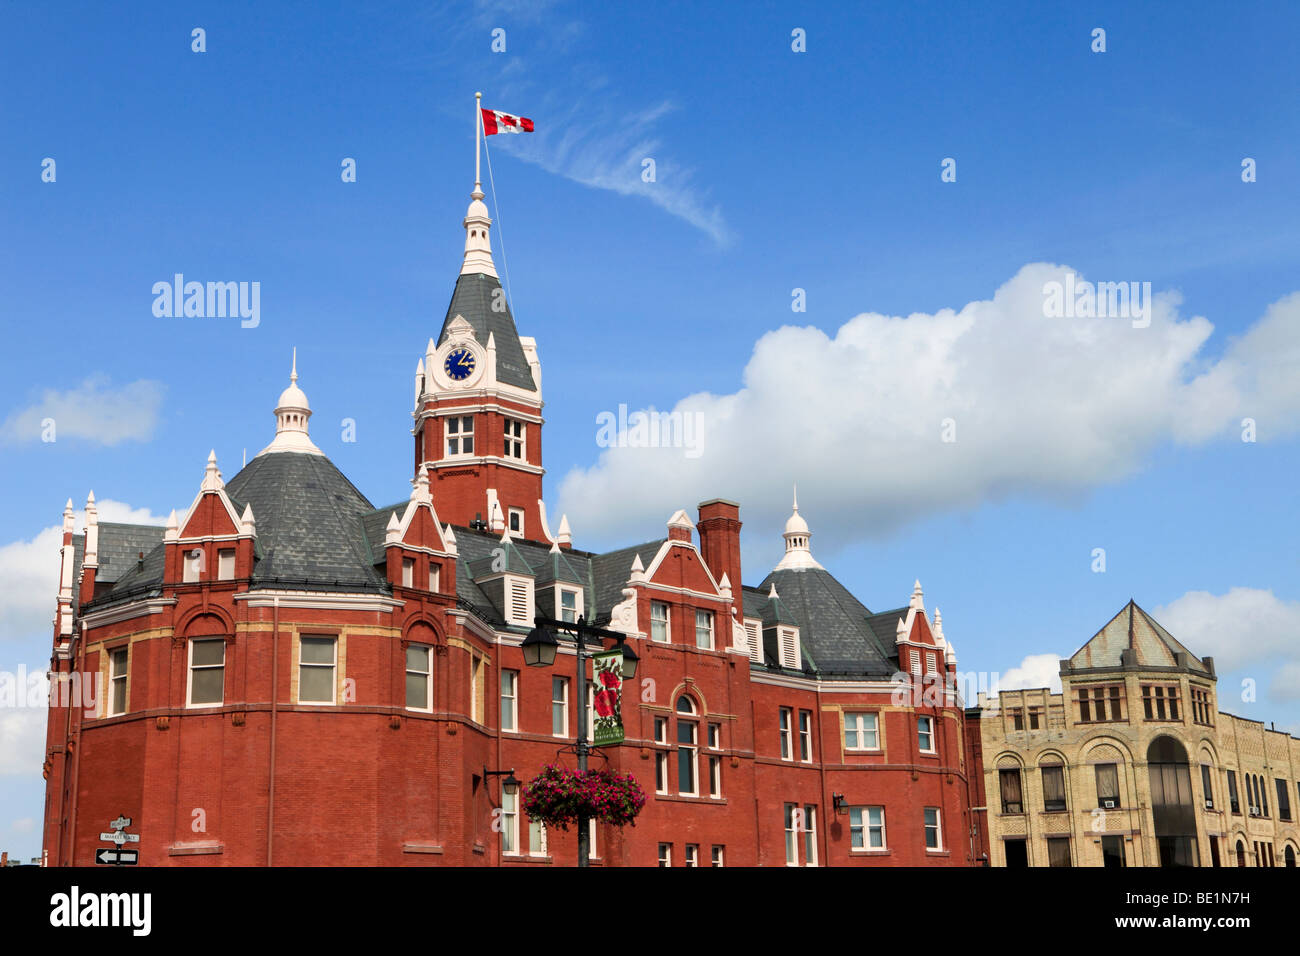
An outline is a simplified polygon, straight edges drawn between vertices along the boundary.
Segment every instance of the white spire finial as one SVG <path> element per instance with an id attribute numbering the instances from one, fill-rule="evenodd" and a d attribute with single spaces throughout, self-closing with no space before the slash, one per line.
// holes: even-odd
<path id="1" fill-rule="evenodd" d="M 796 485 L 793 496 L 793 511 L 786 523 L 783 535 L 786 545 L 785 554 L 775 569 L 819 569 L 823 567 L 812 557 L 810 546 L 811 532 L 807 523 L 799 513 Z"/>
<path id="2" fill-rule="evenodd" d="M 308 421 L 312 413 L 307 397 L 297 384 L 298 378 L 296 367 L 296 346 L 292 353 L 290 384 L 281 394 L 274 410 L 277 424 L 275 438 L 272 443 L 261 450 L 256 457 L 273 452 L 295 452 L 322 455 L 320 449 L 310 440 L 308 432 Z"/>

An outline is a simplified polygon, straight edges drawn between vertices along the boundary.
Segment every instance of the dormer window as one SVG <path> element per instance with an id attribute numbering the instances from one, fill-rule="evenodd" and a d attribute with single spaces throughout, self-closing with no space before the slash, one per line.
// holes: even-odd
<path id="1" fill-rule="evenodd" d="M 559 612 L 558 616 L 560 620 L 570 623 L 576 622 L 582 611 L 581 591 L 575 589 L 562 587 L 557 589 L 559 598 L 557 604 Z"/>
<path id="2" fill-rule="evenodd" d="M 474 416 L 451 416 L 446 419 L 446 453 L 448 457 L 457 456 L 466 456 L 474 454 Z"/>

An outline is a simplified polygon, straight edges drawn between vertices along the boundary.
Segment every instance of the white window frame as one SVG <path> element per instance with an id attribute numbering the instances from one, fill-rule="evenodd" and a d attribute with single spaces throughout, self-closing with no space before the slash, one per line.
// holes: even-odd
<path id="1" fill-rule="evenodd" d="M 882 852 L 888 850 L 885 811 L 884 806 L 859 806 L 850 808 L 850 851 L 855 853 Z M 860 833 L 863 843 L 862 847 L 854 846 L 853 839 L 855 832 Z M 871 842 L 874 831 L 879 831 L 880 846 L 873 846 Z M 878 823 L 871 818 L 874 812 L 878 818 Z M 853 822 L 856 815 L 857 823 Z"/>
<path id="2" fill-rule="evenodd" d="M 402 558 L 401 583 L 403 587 L 410 588 L 414 588 L 415 559 L 407 557 Z"/>
<path id="3" fill-rule="evenodd" d="M 508 856 L 520 856 L 519 829 L 519 796 L 517 787 L 503 785 L 501 792 L 501 822 L 502 854 Z"/>
<path id="4" fill-rule="evenodd" d="M 685 844 L 684 855 L 684 866 L 688 868 L 698 868 L 699 858 L 699 844 Z"/>
<path id="5" fill-rule="evenodd" d="M 669 776 L 670 772 L 670 751 L 666 749 L 656 750 L 656 793 L 665 794 L 670 792 Z M 667 748 L 669 744 L 668 739 L 668 729 L 669 721 L 667 716 L 654 716 L 654 726 L 655 743 Z"/>
<path id="6" fill-rule="evenodd" d="M 855 752 L 876 752 L 880 751 L 879 722 L 879 715 L 876 711 L 844 712 L 844 730 L 845 750 Z M 875 746 L 866 746 L 867 736 L 870 732 L 875 739 Z M 850 730 L 854 734 L 858 741 L 857 745 L 851 745 L 849 741 Z M 867 722 L 870 718 L 870 730 L 868 730 Z"/>
<path id="7" fill-rule="evenodd" d="M 536 857 L 545 857 L 549 856 L 546 825 L 542 820 L 529 820 L 529 856 Z"/>
<path id="8" fill-rule="evenodd" d="M 679 715 L 676 721 L 677 729 L 675 750 L 677 755 L 678 785 L 678 795 L 683 796 L 699 796 L 699 720 L 685 715 Z M 682 759 L 681 754 L 684 749 L 689 755 L 692 789 L 683 789 L 681 777 Z M 682 729 L 685 726 L 690 728 L 690 741 L 682 741 Z M 685 716 L 689 719 L 682 719 Z"/>
<path id="9" fill-rule="evenodd" d="M 557 596 L 556 605 L 559 612 L 558 619 L 570 623 L 575 623 L 583 612 L 582 590 L 568 587 L 557 587 Z M 566 597 L 574 599 L 572 607 L 566 607 L 564 602 Z"/>
<path id="10" fill-rule="evenodd" d="M 658 845 L 657 859 L 659 867 L 671 867 L 672 863 L 672 843 L 660 843 Z"/>
<path id="11" fill-rule="evenodd" d="M 435 562 L 431 561 L 429 565 L 428 578 L 428 591 L 436 593 L 441 590 L 440 581 L 440 566 Z"/>
<path id="12" fill-rule="evenodd" d="M 500 718 L 502 732 L 519 732 L 518 707 L 519 681 L 519 670 L 501 669 L 500 674 L 500 693 L 501 707 Z M 510 725 L 506 727 L 506 717 L 508 713 L 510 720 Z M 509 693 L 507 693 L 507 684 L 509 684 Z"/>
<path id="13" fill-rule="evenodd" d="M 926 807 L 923 811 L 923 824 L 926 852 L 934 853 L 943 851 L 942 817 L 940 808 Z M 935 833 L 936 845 L 932 847 L 928 844 L 931 830 Z M 934 814 L 935 823 L 931 825 L 928 818 L 930 813 Z"/>
<path id="14" fill-rule="evenodd" d="M 458 413 L 453 415 L 444 416 L 444 449 L 446 458 L 465 458 L 474 456 L 475 433 L 474 422 L 475 415 L 463 415 Z M 469 451 L 464 450 L 464 440 L 468 436 L 470 443 Z M 456 442 L 456 450 L 452 449 L 452 442 Z M 470 423 L 468 429 L 464 427 L 466 422 Z M 455 422 L 455 429 L 451 426 Z"/>
<path id="15" fill-rule="evenodd" d="M 596 688 L 594 681 L 586 681 L 586 737 L 589 743 L 594 737 L 594 699 Z"/>
<path id="16" fill-rule="evenodd" d="M 804 805 L 804 817 L 806 824 L 804 835 L 805 867 L 818 867 L 817 836 L 817 822 L 816 807 L 812 805 Z"/>
<path id="17" fill-rule="evenodd" d="M 671 644 L 670 614 L 668 602 L 655 601 L 651 600 L 650 605 L 651 627 L 651 640 L 655 642 Z M 656 612 L 662 609 L 663 616 L 662 620 L 656 617 Z M 662 625 L 662 636 L 659 636 L 660 630 L 659 625 Z"/>
<path id="18" fill-rule="evenodd" d="M 722 798 L 721 775 L 722 766 L 721 743 L 721 724 L 716 722 L 708 722 L 707 727 L 707 746 L 711 752 L 708 759 L 710 786 L 710 797 L 717 799 Z"/>
<path id="19" fill-rule="evenodd" d="M 337 706 L 338 688 L 338 662 L 339 636 L 322 634 L 299 634 L 298 639 L 298 704 L 312 706 Z M 330 670 L 332 677 L 330 684 L 331 688 L 331 699 L 327 701 L 302 700 L 302 676 L 304 667 Z M 333 650 L 332 662 L 328 664 L 309 662 L 304 662 L 302 658 L 303 641 L 329 641 Z"/>
<path id="20" fill-rule="evenodd" d="M 696 609 L 695 616 L 695 625 L 696 645 L 697 649 L 713 650 L 715 645 L 714 636 L 714 615 L 712 611 Z"/>
<path id="21" fill-rule="evenodd" d="M 800 755 L 800 762 L 809 763 L 813 762 L 814 758 L 812 722 L 812 711 L 801 709 L 798 712 Z"/>
<path id="22" fill-rule="evenodd" d="M 590 817 L 588 822 L 589 830 L 589 838 L 588 843 L 589 847 L 588 854 L 588 859 L 593 860 L 599 858 L 597 843 L 597 832 L 596 820 Z"/>
<path id="23" fill-rule="evenodd" d="M 407 650 L 408 654 L 410 650 L 423 651 L 425 658 L 425 671 L 413 670 L 410 665 L 409 656 L 405 661 L 405 670 L 404 693 L 406 697 L 406 709 L 419 712 L 432 712 L 433 699 L 432 670 L 432 646 L 420 644 L 409 644 Z M 412 675 L 423 677 L 425 684 L 425 700 L 428 706 L 422 707 L 411 706 L 409 700 L 409 690 L 406 685 Z"/>
<path id="24" fill-rule="evenodd" d="M 788 707 L 779 707 L 780 756 L 782 760 L 793 761 L 793 709 Z"/>
<path id="25" fill-rule="evenodd" d="M 725 849 L 725 845 L 713 845 L 711 848 L 711 867 L 720 868 L 724 867 L 725 863 L 724 859 Z"/>
<path id="26" fill-rule="evenodd" d="M 224 704 L 224 673 L 226 660 L 225 647 L 225 640 L 221 638 L 193 638 L 188 641 L 187 658 L 187 676 L 186 704 L 187 708 L 219 707 Z M 193 653 L 195 644 L 204 641 L 219 641 L 222 645 L 222 661 L 220 667 L 222 671 L 222 699 L 216 702 L 202 703 L 193 703 L 193 679 L 196 666 L 193 662 Z M 197 665 L 197 669 L 216 669 L 218 665 Z"/>
<path id="27" fill-rule="evenodd" d="M 519 461 L 526 461 L 527 453 L 526 441 L 527 431 L 526 423 L 520 420 L 504 417 L 503 437 L 504 435 L 503 457 Z"/>
<path id="28" fill-rule="evenodd" d="M 525 513 L 524 509 L 516 507 L 508 507 L 507 526 L 509 533 L 512 537 L 525 537 Z"/>
<path id="29" fill-rule="evenodd" d="M 482 724 L 485 715 L 480 712 L 480 693 L 483 689 L 481 685 L 483 680 L 483 671 L 485 667 L 484 659 L 476 654 L 470 653 L 470 716 L 472 721 Z"/>
<path id="30" fill-rule="evenodd" d="M 127 698 L 127 680 L 129 672 L 130 654 L 129 644 L 107 649 L 108 659 L 107 677 L 108 691 L 105 703 L 105 715 L 109 717 L 118 716 L 126 713 L 129 705 Z M 117 685 L 120 681 L 122 704 L 120 709 L 115 706 Z M 120 654 L 123 662 L 121 673 L 117 672 L 116 663 Z"/>
<path id="31" fill-rule="evenodd" d="M 564 677 L 552 677 L 552 736 L 565 738 L 569 737 L 569 679 Z M 562 717 L 561 722 L 562 730 L 559 734 L 555 732 L 556 705 L 560 705 Z M 561 688 L 563 694 L 559 700 L 555 695 L 557 686 Z"/>
<path id="32" fill-rule="evenodd" d="M 917 736 L 918 752 L 925 754 L 936 754 L 935 728 L 934 717 L 918 715 L 917 720 Z M 925 737 L 929 737 L 929 747 L 922 746 L 922 742 Z M 923 724 L 929 728 L 925 731 L 921 730 Z"/>
<path id="33" fill-rule="evenodd" d="M 204 560 L 204 553 L 201 547 L 197 546 L 184 549 L 182 555 L 182 583 L 192 583 L 199 582 L 202 578 L 202 572 Z"/>
<path id="34" fill-rule="evenodd" d="M 235 576 L 235 559 L 236 552 L 234 548 L 218 549 L 218 572 L 217 579 L 222 581 L 233 580 Z"/>

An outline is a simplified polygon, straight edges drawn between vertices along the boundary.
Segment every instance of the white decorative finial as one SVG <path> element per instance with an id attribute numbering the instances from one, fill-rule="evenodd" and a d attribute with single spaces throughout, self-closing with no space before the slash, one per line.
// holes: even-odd
<path id="1" fill-rule="evenodd" d="M 768 596 L 769 600 L 774 600 L 778 598 L 778 594 L 775 587 L 775 583 L 773 582 L 770 588 L 769 594 Z"/>
<path id="2" fill-rule="evenodd" d="M 786 523 L 783 535 L 786 547 L 785 554 L 775 569 L 821 569 L 822 567 L 812 556 L 810 548 L 811 532 L 807 523 L 799 513 L 796 485 L 793 496 L 793 511 Z"/>
<path id="3" fill-rule="evenodd" d="M 312 413 L 307 397 L 297 383 L 298 375 L 296 368 L 296 346 L 292 352 L 290 384 L 281 394 L 274 410 L 277 424 L 275 439 L 254 457 L 277 452 L 295 452 L 319 455 L 323 454 L 311 440 L 308 433 L 308 421 Z"/>
<path id="4" fill-rule="evenodd" d="M 798 512 L 797 493 L 797 483 L 792 485 L 793 491 L 793 510 L 796 514 Z"/>
<path id="5" fill-rule="evenodd" d="M 292 351 L 291 383 L 296 383 L 298 378 L 296 370 L 296 345 Z"/>

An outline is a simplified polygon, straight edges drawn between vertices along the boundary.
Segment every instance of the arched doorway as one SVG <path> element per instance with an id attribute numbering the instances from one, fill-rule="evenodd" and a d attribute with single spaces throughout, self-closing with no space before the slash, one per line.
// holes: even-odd
<path id="1" fill-rule="evenodd" d="M 1293 868 L 1297 866 L 1296 858 L 1296 853 L 1294 847 L 1288 844 L 1284 850 L 1284 866 Z"/>
<path id="2" fill-rule="evenodd" d="M 1247 866 L 1246 857 L 1246 851 L 1244 842 L 1239 839 L 1236 845 L 1236 866 L 1243 868 Z"/>
<path id="3" fill-rule="evenodd" d="M 1151 789 L 1154 830 L 1158 845 L 1161 866 L 1198 866 L 1198 858 L 1195 813 L 1187 751 L 1179 741 L 1167 734 L 1154 739 L 1147 750 L 1147 758 Z"/>

